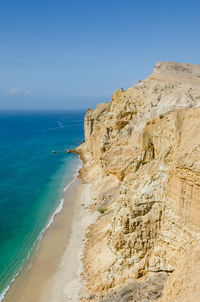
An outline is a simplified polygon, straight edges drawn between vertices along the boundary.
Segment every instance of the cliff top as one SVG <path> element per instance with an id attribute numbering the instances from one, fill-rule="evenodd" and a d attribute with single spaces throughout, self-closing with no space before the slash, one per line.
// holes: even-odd
<path id="1" fill-rule="evenodd" d="M 177 81 L 184 82 L 189 81 L 191 85 L 191 81 L 194 84 L 200 83 L 200 65 L 198 64 L 181 63 L 171 62 L 157 62 L 157 63 L 154 68 L 153 73 L 150 77 L 150 78 L 163 79 Z"/>

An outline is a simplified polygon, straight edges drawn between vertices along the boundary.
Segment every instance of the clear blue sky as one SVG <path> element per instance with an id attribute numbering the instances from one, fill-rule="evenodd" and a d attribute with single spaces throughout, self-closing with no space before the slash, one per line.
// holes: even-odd
<path id="1" fill-rule="evenodd" d="M 0 0 L 0 109 L 72 109 L 93 107 L 99 102 L 108 101 L 114 90 L 122 87 L 127 88 L 131 86 L 138 80 L 147 77 L 152 71 L 153 67 L 158 60 L 196 63 L 200 63 L 200 1 L 170 0 L 166 1 L 158 0 L 122 0 L 29 0 Z"/>

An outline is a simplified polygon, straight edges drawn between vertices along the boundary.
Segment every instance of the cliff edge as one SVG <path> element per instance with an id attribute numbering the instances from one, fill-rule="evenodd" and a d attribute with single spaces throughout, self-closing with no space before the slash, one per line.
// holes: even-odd
<path id="1" fill-rule="evenodd" d="M 181 301 L 182 296 L 187 301 L 191 301 L 188 288 L 193 288 L 193 301 L 200 301 L 200 288 L 194 284 L 200 283 L 200 278 L 197 273 L 195 278 L 190 277 L 190 271 L 195 270 L 193 263 L 189 269 L 181 270 L 191 249 L 194 255 L 194 265 L 199 261 L 197 254 L 198 245 L 200 238 L 200 65 L 186 64 L 167 62 L 158 62 L 155 67 L 151 76 L 125 91 L 121 90 L 115 91 L 110 102 L 106 104 L 99 104 L 95 110 L 88 109 L 85 119 L 85 142 L 76 150 L 80 155 L 83 161 L 83 167 L 80 172 L 80 176 L 83 182 L 91 182 L 94 193 L 94 198 L 91 210 L 100 212 L 99 217 L 95 225 L 91 226 L 84 254 L 84 277 L 86 281 L 85 297 L 82 301 L 110 301 L 107 295 L 115 295 L 115 301 L 148 301 L 159 299 L 162 295 L 161 301 Z M 120 290 L 132 282 L 132 289 L 120 297 Z M 178 294 L 170 294 L 174 285 Z M 180 278 L 179 268 L 182 273 L 182 281 L 176 281 Z M 182 262 L 178 264 L 179 257 Z"/>

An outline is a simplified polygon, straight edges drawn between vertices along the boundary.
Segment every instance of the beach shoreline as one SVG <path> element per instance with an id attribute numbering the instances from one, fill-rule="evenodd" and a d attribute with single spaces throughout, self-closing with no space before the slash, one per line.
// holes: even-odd
<path id="1" fill-rule="evenodd" d="M 86 237 L 87 231 L 89 226 L 95 222 L 98 216 L 98 213 L 93 214 L 87 209 L 90 204 L 91 200 L 91 189 L 89 184 L 79 184 L 75 201 L 76 206 L 74 210 L 74 215 L 72 220 L 71 227 L 72 232 L 58 268 L 55 273 L 46 285 L 38 302 L 47 302 L 78 301 L 84 292 L 84 281 L 81 276 L 84 271 L 82 259 L 85 245 L 87 241 Z"/>
<path id="2" fill-rule="evenodd" d="M 57 302 L 62 301 L 77 301 L 82 282 L 80 275 L 82 270 L 81 257 L 84 245 L 87 228 L 96 218 L 86 209 L 86 205 L 90 203 L 91 197 L 90 184 L 82 184 L 77 177 L 68 187 L 64 192 L 64 200 L 62 210 L 54 217 L 54 221 L 46 230 L 40 242 L 39 247 L 33 258 L 30 269 L 22 271 L 11 286 L 2 302 L 40 302 L 53 301 Z"/>

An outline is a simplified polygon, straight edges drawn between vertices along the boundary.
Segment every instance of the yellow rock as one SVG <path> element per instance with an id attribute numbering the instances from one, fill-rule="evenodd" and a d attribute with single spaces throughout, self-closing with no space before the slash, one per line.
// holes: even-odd
<path id="1" fill-rule="evenodd" d="M 85 143 L 75 150 L 80 154 L 83 161 L 83 167 L 80 173 L 83 182 L 91 182 L 95 193 L 95 201 L 93 209 L 101 207 L 107 209 L 105 214 L 100 216 L 95 227 L 91 228 L 87 247 L 84 256 L 84 262 L 89 265 L 86 270 L 88 291 L 96 292 L 119 286 L 121 282 L 132 278 L 136 278 L 149 272 L 157 272 L 162 271 L 171 272 L 175 275 L 178 260 L 193 243 L 200 242 L 200 98 L 200 65 L 185 64 L 166 62 L 157 63 L 151 76 L 125 91 L 117 90 L 108 104 L 99 104 L 95 110 L 88 109 L 85 119 Z M 184 287 L 185 278 L 176 287 Z M 170 280 L 167 286 L 171 286 Z"/>

